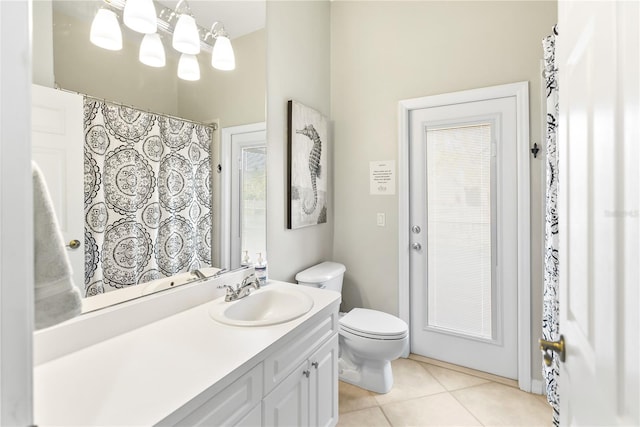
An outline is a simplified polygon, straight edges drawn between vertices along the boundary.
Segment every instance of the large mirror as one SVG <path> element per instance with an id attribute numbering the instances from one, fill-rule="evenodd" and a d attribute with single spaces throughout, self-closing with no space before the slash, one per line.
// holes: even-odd
<path id="1" fill-rule="evenodd" d="M 79 259 L 80 268 L 74 268 L 74 280 L 84 298 L 83 312 L 194 281 L 238 266 L 242 250 L 264 252 L 265 195 L 261 194 L 266 167 L 265 108 L 266 68 L 265 5 L 263 1 L 214 1 L 192 0 L 187 4 L 203 35 L 217 22 L 222 23 L 232 42 L 237 68 L 228 72 L 211 67 L 211 53 L 206 48 L 196 56 L 201 76 L 197 81 L 182 80 L 177 73 L 181 55 L 171 47 L 171 34 L 158 30 L 166 56 L 166 66 L 158 68 L 140 63 L 139 51 L 143 36 L 123 26 L 121 8 L 126 2 L 95 0 L 37 1 L 34 16 L 34 68 L 49 68 L 55 89 L 82 99 L 83 135 L 77 142 L 77 149 L 86 151 L 78 160 L 64 166 L 69 170 L 84 170 L 83 189 L 85 196 L 84 210 L 66 218 L 82 219 L 82 236 L 64 236 L 69 242 L 69 254 Z M 154 185 L 165 199 L 166 214 L 155 209 L 149 197 L 135 209 L 122 207 L 112 200 L 105 203 L 87 203 L 88 186 L 123 185 L 138 196 L 143 181 Z M 92 21 L 100 8 L 115 12 L 122 35 L 122 49 L 114 51 L 98 47 L 89 41 Z M 118 210 L 107 226 L 130 242 L 117 248 L 106 248 L 107 242 L 91 237 L 96 221 L 107 216 L 105 208 L 114 206 Z M 154 176 L 152 161 L 137 160 L 136 153 L 128 149 L 138 143 L 153 160 L 152 152 L 162 153 L 162 139 L 187 142 L 164 148 L 174 157 L 161 159 Z M 121 282 L 97 280 L 92 268 L 116 268 L 121 261 L 136 265 Z M 185 237 L 180 235 L 182 219 L 189 223 L 191 217 L 194 223 L 183 225 L 193 231 L 194 259 L 175 260 Z M 87 158 L 87 151 L 101 152 L 111 161 L 132 164 L 110 177 L 106 165 Z M 176 188 L 186 185 L 179 173 L 182 167 L 193 168 L 187 172 L 193 177 L 193 197 L 183 204 Z M 185 2 L 162 1 L 155 4 L 158 15 L 170 10 L 184 11 Z M 78 189 L 64 188 L 55 191 L 54 203 L 64 203 L 66 197 L 73 198 Z M 164 258 L 172 268 L 153 268 L 142 266 L 146 258 Z M 143 128 L 146 132 L 154 126 L 172 136 L 166 138 L 146 133 L 136 140 L 135 132 Z M 118 132 L 134 137 L 135 143 L 123 139 L 104 147 L 106 138 L 116 139 Z M 45 172 L 54 169 L 46 155 L 34 158 Z M 38 41 L 49 39 L 52 58 L 48 63 L 46 51 Z M 130 219 L 140 221 L 140 227 L 128 223 L 115 230 L 116 219 L 123 223 Z M 139 243 L 147 238 L 150 242 L 145 254 L 140 254 Z M 155 218 L 159 223 L 145 231 L 146 218 Z M 92 253 L 92 247 L 109 250 L 111 255 Z M 229 232 L 232 223 L 239 233 Z M 209 197 L 199 197 L 199 188 Z M 167 21 L 175 26 L 176 19 Z"/>

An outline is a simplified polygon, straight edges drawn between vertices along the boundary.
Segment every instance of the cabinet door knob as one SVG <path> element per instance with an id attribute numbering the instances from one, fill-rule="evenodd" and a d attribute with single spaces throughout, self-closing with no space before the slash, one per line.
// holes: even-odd
<path id="1" fill-rule="evenodd" d="M 318 369 L 319 365 L 319 364 L 316 360 L 314 363 L 313 361 L 311 365 L 316 369 Z"/>
<path id="2" fill-rule="evenodd" d="M 310 371 L 309 370 L 305 370 L 304 372 L 303 370 L 303 375 L 308 378 L 309 378 L 310 374 Z"/>

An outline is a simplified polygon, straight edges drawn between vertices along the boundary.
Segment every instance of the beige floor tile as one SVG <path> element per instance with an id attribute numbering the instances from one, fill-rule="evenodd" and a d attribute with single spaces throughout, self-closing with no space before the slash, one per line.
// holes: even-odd
<path id="1" fill-rule="evenodd" d="M 448 392 L 438 394 L 399 402 L 392 403 L 382 406 L 383 411 L 391 423 L 393 427 L 410 426 L 481 426 L 480 422 L 468 411 Z"/>
<path id="2" fill-rule="evenodd" d="M 392 362 L 392 368 L 394 380 L 394 385 L 390 392 L 386 394 L 374 394 L 376 400 L 379 405 L 404 400 L 440 393 L 445 391 L 444 387 L 425 369 L 417 361 L 401 358 Z"/>
<path id="3" fill-rule="evenodd" d="M 339 413 L 344 413 L 377 406 L 377 402 L 374 397 L 372 392 L 341 381 L 339 383 Z"/>
<path id="4" fill-rule="evenodd" d="M 538 396 L 524 392 L 515 388 L 491 382 L 473 387 L 451 392 L 454 397 L 485 426 L 550 426 L 552 422 L 552 414 L 550 406 L 544 403 Z"/>
<path id="5" fill-rule="evenodd" d="M 485 379 L 470 375 L 437 366 L 424 363 L 420 364 L 430 373 L 449 391 L 461 389 L 481 384 L 488 383 L 489 381 Z"/>
<path id="6" fill-rule="evenodd" d="M 336 427 L 391 427 L 380 408 L 376 406 L 376 407 L 355 411 L 339 415 L 339 420 Z"/>

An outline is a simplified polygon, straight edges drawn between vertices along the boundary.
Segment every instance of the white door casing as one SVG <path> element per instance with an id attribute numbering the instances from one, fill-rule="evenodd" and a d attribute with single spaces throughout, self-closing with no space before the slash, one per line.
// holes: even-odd
<path id="1" fill-rule="evenodd" d="M 33 386 L 32 357 L 32 334 L 34 322 L 33 225 L 33 206 L 30 137 L 31 47 L 31 2 L 27 0 L 0 1 L 0 38 L 2 45 L 0 54 L 0 296 L 0 426 L 33 425 L 33 413 L 32 392 Z"/>
<path id="2" fill-rule="evenodd" d="M 240 216 L 239 167 L 237 149 L 243 146 L 266 146 L 266 122 L 223 128 L 221 132 L 221 155 L 223 166 L 221 177 L 221 218 L 222 230 L 220 242 L 221 250 L 221 268 L 236 268 L 240 266 L 242 241 L 240 236 L 241 220 Z M 253 259 L 255 254 L 250 254 Z"/>
<path id="3" fill-rule="evenodd" d="M 411 315 L 410 304 L 410 288 L 411 226 L 409 213 L 410 201 L 410 144 L 411 136 L 410 117 L 412 111 L 443 105 L 450 105 L 496 98 L 514 97 L 516 108 L 515 156 L 517 183 L 516 227 L 517 242 L 514 262 L 517 266 L 517 376 L 520 389 L 527 391 L 531 391 L 530 346 L 530 272 L 529 187 L 529 154 L 528 93 L 528 82 L 510 84 L 401 101 L 399 105 L 399 276 L 399 313 L 401 318 L 410 324 Z"/>
<path id="4" fill-rule="evenodd" d="M 561 425 L 640 425 L 639 293 L 640 237 L 639 231 L 640 153 L 638 145 L 640 140 L 639 36 L 640 2 L 570 2 L 560 1 L 559 6 L 558 68 L 559 72 L 559 200 L 560 332 L 565 340 L 566 358 L 560 365 L 559 389 Z"/>
<path id="5" fill-rule="evenodd" d="M 46 181 L 64 241 L 68 244 L 73 240 L 78 240 L 81 246 L 73 248 L 68 246 L 67 251 L 73 272 L 73 281 L 84 296 L 84 189 L 83 148 L 84 144 L 83 115 L 83 97 L 79 95 L 36 85 L 32 85 L 32 157 L 42 171 Z"/>

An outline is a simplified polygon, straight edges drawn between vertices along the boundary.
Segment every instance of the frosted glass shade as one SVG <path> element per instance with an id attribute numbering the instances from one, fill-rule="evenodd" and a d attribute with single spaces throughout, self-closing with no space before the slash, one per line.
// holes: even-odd
<path id="1" fill-rule="evenodd" d="M 157 30 L 157 20 L 155 7 L 152 0 L 126 0 L 123 15 L 123 21 L 126 26 L 137 32 L 145 34 L 155 33 Z"/>
<path id="2" fill-rule="evenodd" d="M 218 36 L 213 47 L 211 65 L 215 68 L 221 70 L 235 70 L 235 55 L 229 38 L 225 36 Z"/>
<path id="3" fill-rule="evenodd" d="M 122 35 L 116 14 L 112 11 L 107 9 L 99 9 L 92 22 L 90 33 L 90 41 L 97 46 L 109 50 L 122 50 Z"/>
<path id="4" fill-rule="evenodd" d="M 172 44 L 173 48 L 178 51 L 186 54 L 195 55 L 200 52 L 200 38 L 195 20 L 191 15 L 181 14 L 176 24 L 173 35 Z"/>
<path id="5" fill-rule="evenodd" d="M 153 67 L 165 67 L 166 62 L 165 50 L 160 37 L 156 32 L 151 34 L 146 34 L 141 43 L 139 53 L 139 59 L 141 63 Z"/>
<path id="6" fill-rule="evenodd" d="M 199 64 L 196 55 L 185 54 L 183 53 L 180 58 L 178 65 L 178 78 L 189 81 L 196 81 L 200 79 L 200 73 Z"/>

